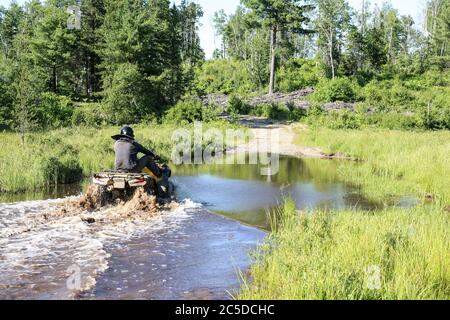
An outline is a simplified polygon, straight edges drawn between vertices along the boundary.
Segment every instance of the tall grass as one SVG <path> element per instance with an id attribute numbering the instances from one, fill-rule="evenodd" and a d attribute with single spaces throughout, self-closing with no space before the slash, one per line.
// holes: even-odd
<path id="1" fill-rule="evenodd" d="M 373 131 L 364 130 L 360 131 L 319 129 L 299 130 L 297 142 L 302 145 L 319 146 L 327 153 L 342 153 L 362 160 L 358 165 L 352 166 L 343 165 L 338 168 L 338 174 L 341 179 L 359 186 L 368 198 L 382 200 L 394 195 L 412 194 L 424 200 L 426 192 L 434 200 L 430 203 L 423 203 L 412 209 L 392 208 L 374 212 L 354 211 L 297 213 L 294 203 L 288 199 L 282 207 L 272 214 L 274 230 L 267 240 L 255 253 L 255 263 L 251 270 L 251 282 L 244 282 L 239 298 L 244 299 L 450 299 L 450 206 L 450 132 L 408 132 L 381 130 Z"/>
<path id="2" fill-rule="evenodd" d="M 406 210 L 396 209 L 388 209 L 378 212 L 329 212 L 297 213 L 292 201 L 288 200 L 278 213 L 282 222 L 256 254 L 256 262 L 251 270 L 251 282 L 244 284 L 239 298 L 244 299 L 450 299 L 450 223 L 448 214 L 434 206 Z"/>
<path id="3" fill-rule="evenodd" d="M 369 197 L 380 199 L 393 195 L 406 194 L 418 195 L 422 198 L 427 194 L 431 194 L 435 201 L 450 202 L 450 131 L 426 132 L 412 132 L 389 130 L 336 130 L 314 128 L 299 130 L 297 142 L 303 145 L 318 146 L 328 153 L 343 153 L 362 160 L 360 165 L 354 167 L 342 166 L 338 169 L 340 176 L 347 181 L 363 186 L 363 190 Z"/>
<path id="4" fill-rule="evenodd" d="M 85 127 L 73 127 L 60 129 L 44 133 L 33 133 L 27 136 L 26 141 L 23 145 L 18 134 L 10 133 L 0 133 L 1 146 L 0 151 L 0 192 L 18 192 L 37 189 L 58 183 L 71 183 L 81 180 L 83 176 L 90 176 L 93 172 L 114 168 L 114 152 L 113 148 L 114 142 L 110 137 L 119 132 L 120 127 L 89 128 Z M 181 127 L 176 124 L 141 124 L 134 127 L 137 139 L 140 143 L 149 148 L 166 160 L 170 159 L 173 146 L 172 135 L 175 130 Z M 220 121 L 202 124 L 204 130 L 215 128 L 222 130 L 229 128 L 237 128 L 239 126 Z M 183 125 L 183 129 L 193 130 L 193 124 Z"/>

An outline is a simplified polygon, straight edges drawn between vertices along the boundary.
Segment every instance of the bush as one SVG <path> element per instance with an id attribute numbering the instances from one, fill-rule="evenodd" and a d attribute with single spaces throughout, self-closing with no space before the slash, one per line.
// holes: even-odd
<path id="1" fill-rule="evenodd" d="M 446 87 L 433 87 L 419 94 L 417 101 L 417 113 L 420 126 L 427 129 L 450 129 L 450 88 Z"/>
<path id="2" fill-rule="evenodd" d="M 188 99 L 180 101 L 174 106 L 167 111 L 165 115 L 165 120 L 172 123 L 183 124 L 192 123 L 195 121 L 206 121 L 204 122 L 215 120 L 217 116 L 217 109 L 213 106 L 203 106 L 202 102 L 198 99 Z"/>
<path id="3" fill-rule="evenodd" d="M 196 71 L 196 76 L 195 87 L 196 91 L 202 94 L 218 93 L 229 94 L 236 94 L 245 95 L 251 93 L 257 89 L 251 80 L 244 61 L 217 59 L 219 60 L 212 60 L 204 62 Z"/>
<path id="4" fill-rule="evenodd" d="M 289 120 L 291 117 L 291 112 L 287 106 L 273 103 L 271 104 L 262 104 L 257 106 L 251 110 L 251 114 L 256 116 L 270 118 L 270 119 L 279 120 Z"/>
<path id="5" fill-rule="evenodd" d="M 344 77 L 331 80 L 326 79 L 319 82 L 312 97 L 314 101 L 321 102 L 333 102 L 338 101 L 349 102 L 353 102 L 356 100 L 357 96 L 356 90 L 357 84 L 353 83 L 349 78 Z"/>
<path id="6" fill-rule="evenodd" d="M 377 112 L 375 113 L 366 115 L 364 118 L 364 125 L 371 126 L 380 128 L 391 129 L 402 129 L 400 130 L 413 129 L 419 127 L 417 116 L 413 114 L 404 114 L 396 112 Z"/>
<path id="7" fill-rule="evenodd" d="M 48 136 L 40 136 L 38 137 L 34 137 L 31 141 L 36 149 L 37 149 L 35 153 L 38 160 L 43 181 L 47 184 L 64 184 L 78 182 L 82 177 L 82 169 L 79 160 L 79 152 L 72 146 L 63 142 L 60 137 Z"/>
<path id="8" fill-rule="evenodd" d="M 148 92 L 150 88 L 146 88 L 147 83 L 144 76 L 140 72 L 137 65 L 129 63 L 125 63 L 117 66 L 117 68 L 112 74 L 108 74 L 103 83 L 109 84 L 104 91 L 104 98 L 103 103 L 107 111 L 108 122 L 119 125 L 129 123 L 136 123 L 142 115 L 148 113 Z"/>
<path id="9" fill-rule="evenodd" d="M 322 112 L 317 110 L 315 111 L 311 111 L 307 119 L 307 123 L 313 126 L 325 127 L 332 129 L 360 129 L 362 122 L 361 117 L 356 113 L 346 109 L 342 110 L 337 110 L 328 112 Z"/>
<path id="10" fill-rule="evenodd" d="M 412 111 L 415 107 L 415 102 L 414 91 L 408 88 L 405 82 L 395 79 L 397 80 L 392 80 L 378 81 L 376 80 L 372 81 L 361 90 L 361 97 L 366 101 L 364 102 L 376 111 L 383 112 L 388 112 L 393 111 L 397 112 L 402 111 Z"/>
<path id="11" fill-rule="evenodd" d="M 226 111 L 231 114 L 247 114 L 250 112 L 251 108 L 248 104 L 241 100 L 239 97 L 233 95 L 229 98 L 228 105 Z"/>
<path id="12" fill-rule="evenodd" d="M 316 85 L 319 81 L 320 77 L 320 70 L 317 66 L 315 60 L 309 59 L 308 60 L 304 59 L 292 58 L 285 63 L 280 69 L 277 74 L 278 82 L 278 87 L 280 91 L 286 92 L 290 92 L 308 87 L 312 87 Z"/>
<path id="13" fill-rule="evenodd" d="M 85 125 L 88 126 L 98 126 L 106 121 L 106 116 L 102 107 L 101 103 L 83 103 L 77 105 L 72 115 L 71 122 L 73 126 Z"/>
<path id="14" fill-rule="evenodd" d="M 36 108 L 36 114 L 35 116 L 40 128 L 51 128 L 51 129 L 69 125 L 74 109 L 73 104 L 70 98 L 65 96 L 58 96 L 57 94 L 50 92 L 45 92 L 40 95 L 39 102 Z"/>
<path id="15" fill-rule="evenodd" d="M 82 169 L 79 163 L 76 155 L 63 155 L 62 157 L 48 156 L 40 159 L 41 169 L 42 167 L 42 173 L 47 184 L 63 184 L 74 183 L 80 181 L 82 177 Z"/>

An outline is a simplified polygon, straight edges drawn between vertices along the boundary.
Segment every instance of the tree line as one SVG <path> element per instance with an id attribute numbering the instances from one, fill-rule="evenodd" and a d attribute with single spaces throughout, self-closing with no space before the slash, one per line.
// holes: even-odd
<path id="1" fill-rule="evenodd" d="M 171 106 L 179 104 L 184 96 L 220 93 L 244 96 L 282 91 L 288 92 L 311 86 L 317 89 L 316 100 L 320 102 L 341 100 L 367 102 L 371 109 L 404 111 L 412 105 L 425 112 L 429 123 L 434 111 L 439 113 L 436 127 L 450 127 L 449 78 L 450 0 L 429 0 L 426 4 L 424 30 L 420 30 L 411 16 L 400 15 L 390 4 L 374 7 L 364 0 L 361 8 L 352 9 L 345 0 L 243 0 L 234 13 L 227 16 L 223 11 L 215 12 L 213 21 L 217 35 L 221 40 L 220 48 L 215 51 L 213 59 L 206 60 L 199 39 L 199 20 L 203 14 L 202 8 L 193 1 L 183 0 L 177 5 L 168 0 L 31 0 L 21 6 L 14 2 L 7 8 L 0 8 L 0 130 L 16 130 L 24 134 L 31 130 L 83 124 L 113 124 L 136 123 L 164 115 Z"/>
<path id="2" fill-rule="evenodd" d="M 372 9 L 369 0 L 362 0 L 362 8 L 352 9 L 346 0 L 313 0 L 309 1 L 289 0 L 243 0 L 241 5 L 234 14 L 226 15 L 223 10 L 216 12 L 213 20 L 217 35 L 222 39 L 221 47 L 214 52 L 215 59 L 232 59 L 243 62 L 248 72 L 248 76 L 254 87 L 269 86 L 268 92 L 287 88 L 277 86 L 275 82 L 276 71 L 286 71 L 302 58 L 310 60 L 312 70 L 315 63 L 324 77 L 333 78 L 340 76 L 354 76 L 366 81 L 381 76 L 387 77 L 399 74 L 404 76 L 419 75 L 433 68 L 443 70 L 450 66 L 449 52 L 450 30 L 450 0 L 430 0 L 424 9 L 426 18 L 423 32 L 411 16 L 402 15 L 387 2 Z M 305 72 L 311 71 L 306 68 Z"/>
<path id="3" fill-rule="evenodd" d="M 85 0 L 81 1 L 53 0 L 44 1 L 32 0 L 22 5 L 13 2 L 8 8 L 0 8 L 0 128 L 15 128 L 22 132 L 35 128 L 64 125 L 73 109 L 73 104 L 100 103 L 108 123 L 130 123 L 138 121 L 147 115 L 162 113 L 165 107 L 175 102 L 189 89 L 194 73 L 194 67 L 205 57 L 199 43 L 198 20 L 203 14 L 202 10 L 196 3 L 183 0 L 179 5 L 171 4 L 171 0 Z M 81 15 L 75 18 L 70 6 L 79 6 Z M 80 19 L 79 27 L 69 25 L 76 18 Z"/>

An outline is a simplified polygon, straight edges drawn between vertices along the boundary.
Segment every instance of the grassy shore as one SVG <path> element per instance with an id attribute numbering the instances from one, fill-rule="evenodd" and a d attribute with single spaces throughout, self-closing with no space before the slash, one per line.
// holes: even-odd
<path id="1" fill-rule="evenodd" d="M 352 167 L 348 171 L 344 165 L 338 172 L 342 180 L 359 185 L 367 197 L 379 200 L 393 195 L 412 194 L 423 200 L 428 192 L 432 198 L 411 209 L 392 208 L 374 212 L 355 211 L 298 213 L 289 198 L 275 215 L 276 229 L 255 254 L 255 263 L 251 270 L 251 282 L 244 283 L 239 298 L 246 299 L 450 299 L 450 215 L 449 210 L 450 132 L 434 132 L 420 133 L 389 131 L 344 131 L 317 129 L 299 131 L 298 143 L 304 145 L 319 146 L 329 153 L 343 153 L 362 160 L 360 165 Z"/>
<path id="2" fill-rule="evenodd" d="M 257 253 L 255 264 L 251 270 L 251 281 L 243 286 L 243 290 L 240 295 L 240 299 L 450 299 L 450 224 L 448 214 L 436 207 L 406 210 L 390 209 L 374 213 L 349 211 L 339 212 L 319 212 L 298 214 L 291 202 L 287 201 L 281 212 L 282 226 L 272 233 Z"/>
<path id="3" fill-rule="evenodd" d="M 114 156 L 112 135 L 119 133 L 120 127 L 89 128 L 79 127 L 60 129 L 44 133 L 32 133 L 27 136 L 25 143 L 21 142 L 19 135 L 14 133 L 0 133 L 2 144 L 0 151 L 0 192 L 16 192 L 37 190 L 50 185 L 76 182 L 96 171 L 113 168 L 114 164 Z M 180 129 L 180 125 L 167 123 L 168 124 L 141 124 L 134 127 L 138 141 L 166 159 L 170 159 L 173 146 L 172 135 L 175 130 Z M 239 127 L 226 122 L 218 121 L 203 124 L 203 131 L 213 128 L 221 130 Z M 181 127 L 193 133 L 193 124 Z"/>
<path id="4" fill-rule="evenodd" d="M 362 186 L 365 193 L 371 198 L 385 198 L 390 196 L 410 194 L 423 198 L 427 195 L 437 201 L 450 204 L 450 131 L 424 132 L 416 132 L 368 129 L 364 130 L 336 130 L 312 128 L 298 131 L 297 144 L 321 147 L 324 152 L 331 154 L 342 153 L 361 160 L 360 165 L 355 168 L 341 167 L 339 174 L 343 180 Z"/>

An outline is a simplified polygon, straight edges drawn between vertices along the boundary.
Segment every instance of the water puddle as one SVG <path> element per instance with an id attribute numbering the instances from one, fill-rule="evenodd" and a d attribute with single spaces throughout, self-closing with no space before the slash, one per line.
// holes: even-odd
<path id="1" fill-rule="evenodd" d="M 371 201 L 364 197 L 358 188 L 342 182 L 338 176 L 338 166 L 343 165 L 353 166 L 357 164 L 346 161 L 311 159 L 303 159 L 288 157 L 281 157 L 279 173 L 270 177 L 260 175 L 261 165 L 191 165 L 176 167 L 174 180 L 177 187 L 177 193 L 183 197 L 188 197 L 194 201 L 202 204 L 208 209 L 253 226 L 265 229 L 269 229 L 269 222 L 267 216 L 267 210 L 278 206 L 286 196 L 290 196 L 296 203 L 299 210 L 306 210 L 319 209 L 326 210 L 335 209 L 339 210 L 344 209 L 377 210 L 384 208 L 385 204 Z M 392 202 L 392 206 L 410 207 L 417 204 L 415 199 L 406 197 Z"/>
<path id="2" fill-rule="evenodd" d="M 168 223 L 162 228 L 127 241 L 119 242 L 106 247 L 106 251 L 112 252 L 108 270 L 98 279 L 95 289 L 82 296 L 87 299 L 230 299 L 232 293 L 238 290 L 239 286 L 238 270 L 247 270 L 250 263 L 249 251 L 254 248 L 256 243 L 263 240 L 265 233 L 261 231 L 210 213 L 204 210 L 198 210 L 188 215 L 184 221 L 175 228 Z"/>

